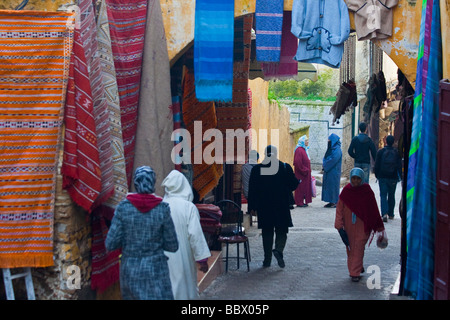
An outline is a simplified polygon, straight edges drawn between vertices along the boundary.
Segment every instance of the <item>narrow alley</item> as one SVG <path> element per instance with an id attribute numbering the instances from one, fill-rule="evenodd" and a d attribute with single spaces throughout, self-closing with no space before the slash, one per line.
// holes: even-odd
<path id="1" fill-rule="evenodd" d="M 251 254 L 250 271 L 247 272 L 245 260 L 241 264 L 240 269 L 236 270 L 236 261 L 230 261 L 228 273 L 224 273 L 214 280 L 210 286 L 201 293 L 200 299 L 205 300 L 389 300 L 400 271 L 401 220 L 398 214 L 399 199 L 401 198 L 401 184 L 398 183 L 396 193 L 396 201 L 395 218 L 385 223 L 386 230 L 389 240 L 388 248 L 382 250 L 376 247 L 376 239 L 366 248 L 364 262 L 365 272 L 359 283 L 352 282 L 348 274 L 345 248 L 334 226 L 335 209 L 325 208 L 320 196 L 321 186 L 317 189 L 318 195 L 306 209 L 297 207 L 291 211 L 294 227 L 289 230 L 288 239 L 284 253 L 286 265 L 284 269 L 278 267 L 275 257 L 270 268 L 262 268 L 263 255 L 262 242 L 260 232 L 255 222 L 246 232 L 250 239 L 250 250 Z M 370 184 L 375 194 L 379 206 L 379 187 L 373 174 L 370 180 Z"/>

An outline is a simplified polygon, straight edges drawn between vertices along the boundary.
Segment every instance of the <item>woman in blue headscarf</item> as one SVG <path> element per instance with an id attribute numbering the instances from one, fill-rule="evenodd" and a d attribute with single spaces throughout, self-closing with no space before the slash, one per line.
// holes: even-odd
<path id="1" fill-rule="evenodd" d="M 299 184 L 296 190 L 295 189 L 294 197 L 296 205 L 300 207 L 307 207 L 312 201 L 311 169 L 310 160 L 308 152 L 309 146 L 307 135 L 303 135 L 303 136 L 299 138 L 294 154 L 294 172 L 296 177 L 299 181 Z"/>
<path id="2" fill-rule="evenodd" d="M 340 139 L 336 134 L 332 133 L 329 137 L 328 142 L 328 148 L 323 159 L 323 170 L 322 201 L 329 202 L 324 206 L 330 208 L 335 208 L 339 198 L 340 184 L 341 173 L 342 155 Z"/>
<path id="3" fill-rule="evenodd" d="M 169 204 L 162 202 L 162 198 L 155 195 L 155 174 L 151 167 L 143 166 L 135 170 L 134 185 L 137 193 L 131 193 L 117 206 L 114 217 L 105 242 L 106 248 L 111 251 L 122 248 L 122 256 L 120 268 L 120 285 L 122 298 L 126 300 L 173 300 L 173 296 L 167 259 L 163 251 L 175 252 L 179 248 L 175 228 L 171 217 Z"/>

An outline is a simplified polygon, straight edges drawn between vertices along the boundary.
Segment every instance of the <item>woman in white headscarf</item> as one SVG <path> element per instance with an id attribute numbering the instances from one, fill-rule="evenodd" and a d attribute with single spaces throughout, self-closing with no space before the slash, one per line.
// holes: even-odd
<path id="1" fill-rule="evenodd" d="M 208 270 L 207 258 L 211 256 L 209 249 L 200 224 L 200 216 L 197 208 L 192 202 L 194 195 L 191 187 L 188 181 L 183 174 L 173 169 L 164 180 L 162 185 L 165 189 L 165 195 L 163 201 L 169 204 L 172 219 L 174 223 L 179 243 L 179 247 L 178 251 L 165 253 L 168 258 L 169 270 L 173 293 L 175 300 L 188 300 L 198 298 L 197 273 L 196 261 L 200 266 L 200 270 L 204 272 Z"/>

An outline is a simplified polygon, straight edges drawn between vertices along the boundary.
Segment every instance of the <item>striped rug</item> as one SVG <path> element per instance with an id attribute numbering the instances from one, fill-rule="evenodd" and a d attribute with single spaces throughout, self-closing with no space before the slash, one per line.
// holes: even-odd
<path id="1" fill-rule="evenodd" d="M 93 104 L 93 113 L 96 125 L 97 140 L 99 152 L 102 186 L 101 191 L 96 201 L 96 205 L 103 203 L 114 194 L 113 165 L 113 155 L 111 145 L 111 127 L 106 96 L 102 77 L 100 56 L 98 48 L 97 33 L 97 27 L 95 19 L 94 9 L 91 0 L 79 0 L 78 3 L 80 10 L 80 28 L 82 45 L 85 53 L 88 70 L 88 78 L 90 82 Z"/>
<path id="2" fill-rule="evenodd" d="M 131 184 L 131 178 L 133 173 L 134 155 L 136 137 L 140 84 L 142 67 L 142 63 L 147 10 L 147 0 L 137 0 L 132 2 L 125 0 L 106 0 L 112 50 L 113 55 L 120 101 L 122 133 L 128 188 Z"/>
<path id="3" fill-rule="evenodd" d="M 88 68 L 81 40 L 81 32 L 77 29 L 74 36 L 73 52 L 71 60 L 64 117 L 65 131 L 63 161 L 61 169 L 61 173 L 63 178 L 63 188 L 67 190 L 73 201 L 87 211 L 91 212 L 94 207 L 94 203 L 97 199 L 101 191 L 101 173 L 95 121 L 93 114 L 93 105 L 91 89 L 91 85 L 88 74 Z"/>
<path id="4" fill-rule="evenodd" d="M 220 178 L 223 174 L 223 165 L 215 162 L 211 166 L 204 162 L 203 156 L 201 162 L 196 164 L 194 157 L 196 148 L 198 152 L 201 148 L 201 155 L 212 142 L 201 139 L 206 130 L 216 128 L 217 122 L 214 102 L 201 102 L 197 100 L 195 93 L 195 83 L 193 71 L 185 68 L 183 83 L 182 117 L 186 128 L 191 135 L 191 162 L 193 165 L 193 187 L 198 193 L 201 201 L 205 195 L 216 187 Z M 196 138 L 202 141 L 195 141 L 194 126 L 194 121 L 201 121 L 202 128 L 201 137 Z"/>
<path id="5" fill-rule="evenodd" d="M 255 10 L 256 56 L 258 62 L 280 62 L 281 41 L 284 0 L 256 0 Z"/>
<path id="6" fill-rule="evenodd" d="M 57 161 L 59 154 L 60 135 L 68 76 L 73 36 L 74 17 L 72 13 L 27 11 L 0 11 L 0 22 L 2 26 L 0 33 L 0 224 L 0 268 L 31 267 L 44 267 L 53 265 L 53 223 Z"/>

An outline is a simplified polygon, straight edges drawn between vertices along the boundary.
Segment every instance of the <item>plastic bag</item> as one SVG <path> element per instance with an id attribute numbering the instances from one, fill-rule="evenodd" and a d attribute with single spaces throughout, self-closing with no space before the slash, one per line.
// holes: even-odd
<path id="1" fill-rule="evenodd" d="M 377 235 L 377 247 L 381 249 L 385 249 L 388 245 L 388 238 L 385 230 L 384 230 L 380 232 L 377 232 L 376 237 Z"/>
<path id="2" fill-rule="evenodd" d="M 317 194 L 316 189 L 316 180 L 314 176 L 312 176 L 311 179 L 312 195 L 313 198 L 315 198 Z"/>

